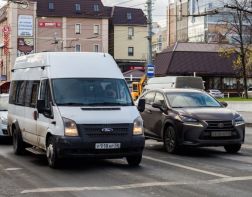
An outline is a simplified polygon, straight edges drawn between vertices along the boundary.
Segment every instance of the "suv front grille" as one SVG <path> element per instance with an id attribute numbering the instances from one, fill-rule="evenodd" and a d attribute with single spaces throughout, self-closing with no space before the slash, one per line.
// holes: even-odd
<path id="1" fill-rule="evenodd" d="M 224 140 L 233 139 L 237 139 L 240 137 L 238 133 L 235 129 L 232 121 L 206 121 L 206 122 L 208 125 L 206 129 L 204 130 L 200 136 L 200 139 L 207 140 Z M 213 136 L 213 132 L 217 133 L 217 135 L 219 131 L 221 135 Z M 226 137 L 226 133 L 229 133 L 227 136 Z M 229 134 L 230 134 L 230 136 L 228 136 Z"/>

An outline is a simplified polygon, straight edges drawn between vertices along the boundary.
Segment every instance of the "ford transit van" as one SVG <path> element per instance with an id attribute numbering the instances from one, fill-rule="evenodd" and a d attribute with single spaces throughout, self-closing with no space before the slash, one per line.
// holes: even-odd
<path id="1" fill-rule="evenodd" d="M 47 159 L 50 167 L 57 167 L 61 158 L 78 157 L 113 158 L 126 158 L 129 165 L 138 165 L 141 161 L 144 146 L 143 123 L 138 110 L 143 111 L 141 103 L 138 108 L 135 107 L 126 83 L 122 74 L 114 60 L 109 54 L 100 53 L 64 52 L 47 52 L 18 57 L 12 71 L 12 78 L 10 92 L 8 120 L 8 131 L 13 137 L 13 146 L 15 154 L 22 154 L 25 149 L 37 154 L 46 154 Z"/>

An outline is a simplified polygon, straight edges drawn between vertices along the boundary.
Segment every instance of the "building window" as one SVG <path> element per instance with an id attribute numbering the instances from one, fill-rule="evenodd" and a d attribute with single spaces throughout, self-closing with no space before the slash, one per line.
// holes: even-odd
<path id="1" fill-rule="evenodd" d="M 132 38 L 134 35 L 134 28 L 132 27 L 128 27 L 128 39 L 132 39 Z"/>
<path id="2" fill-rule="evenodd" d="M 75 52 L 80 52 L 81 50 L 81 45 L 80 44 L 76 44 L 75 48 Z"/>
<path id="3" fill-rule="evenodd" d="M 81 24 L 75 24 L 75 32 L 76 34 L 80 34 L 81 32 Z"/>
<path id="4" fill-rule="evenodd" d="M 53 2 L 49 2 L 48 5 L 49 10 L 54 10 L 54 3 Z"/>
<path id="5" fill-rule="evenodd" d="M 94 25 L 94 34 L 99 34 L 99 25 Z"/>
<path id="6" fill-rule="evenodd" d="M 81 9 L 80 4 L 75 4 L 75 9 L 76 13 L 80 13 Z"/>
<path id="7" fill-rule="evenodd" d="M 94 52 L 99 52 L 99 46 L 100 45 L 96 44 L 94 46 Z"/>
<path id="8" fill-rule="evenodd" d="M 131 13 L 127 13 L 127 19 L 130 20 L 132 19 L 132 14 Z"/>
<path id="9" fill-rule="evenodd" d="M 128 47 L 128 56 L 134 56 L 134 47 Z"/>
<path id="10" fill-rule="evenodd" d="M 99 5 L 98 4 L 94 4 L 94 11 L 97 12 L 99 11 Z"/>

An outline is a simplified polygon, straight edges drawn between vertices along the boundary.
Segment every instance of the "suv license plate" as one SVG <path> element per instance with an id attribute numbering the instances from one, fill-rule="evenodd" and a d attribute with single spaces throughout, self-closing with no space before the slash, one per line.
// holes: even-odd
<path id="1" fill-rule="evenodd" d="M 217 132 L 211 132 L 211 136 L 214 137 L 228 137 L 232 136 L 232 132 L 230 131 L 221 131 Z"/>
<path id="2" fill-rule="evenodd" d="M 121 145 L 120 143 L 96 143 L 95 145 L 95 149 L 120 149 Z"/>

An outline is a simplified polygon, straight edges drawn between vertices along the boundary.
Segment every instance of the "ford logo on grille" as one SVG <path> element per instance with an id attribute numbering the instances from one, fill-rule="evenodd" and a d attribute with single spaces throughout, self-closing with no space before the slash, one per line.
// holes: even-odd
<path id="1" fill-rule="evenodd" d="M 102 128 L 101 131 L 105 133 L 113 132 L 113 128 Z"/>
<path id="2" fill-rule="evenodd" d="M 224 123 L 219 123 L 218 126 L 218 128 L 224 128 Z"/>

